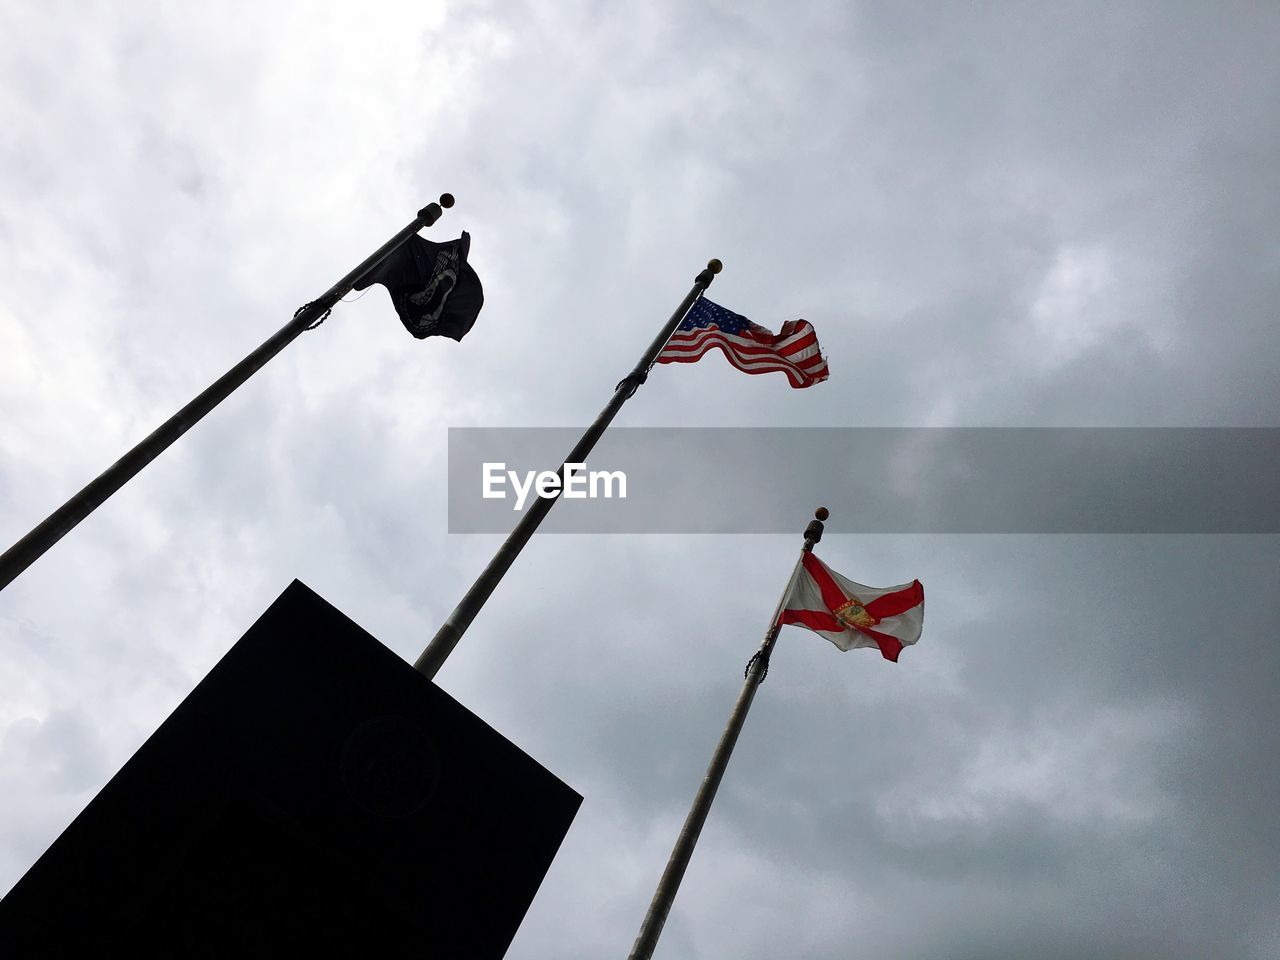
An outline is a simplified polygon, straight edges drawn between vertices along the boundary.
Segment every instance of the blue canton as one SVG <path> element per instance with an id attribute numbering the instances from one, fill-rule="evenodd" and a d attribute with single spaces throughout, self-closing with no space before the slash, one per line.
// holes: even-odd
<path id="1" fill-rule="evenodd" d="M 742 334 L 753 326 L 748 319 L 704 298 L 699 299 L 690 310 L 678 329 L 685 332 L 707 328 L 713 326 L 728 334 Z"/>

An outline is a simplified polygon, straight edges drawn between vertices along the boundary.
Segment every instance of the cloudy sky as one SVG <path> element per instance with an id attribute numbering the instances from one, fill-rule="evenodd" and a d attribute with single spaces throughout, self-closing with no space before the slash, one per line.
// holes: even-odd
<path id="1" fill-rule="evenodd" d="M 7 546 L 446 189 L 459 199 L 430 236 L 468 231 L 488 304 L 465 342 L 411 340 L 379 287 L 334 311 L 0 595 L 0 892 L 7 889 L 295 576 L 412 661 L 500 542 L 498 535 L 448 535 L 446 440 L 449 426 L 584 426 L 712 255 L 726 263 L 710 296 L 770 328 L 797 316 L 814 322 L 834 371 L 829 383 L 794 392 L 781 376 L 745 377 L 715 355 L 694 366 L 659 368 L 617 421 L 628 426 L 1280 426 L 1280 110 L 1280 8 L 1265 3 L 709 4 L 71 4 L 17 0 L 0 14 L 0 545 Z M 872 585 L 922 579 L 930 598 L 925 637 L 896 666 L 789 627 L 781 641 L 656 954 L 661 958 L 1240 958 L 1280 958 L 1277 693 L 1280 544 L 1275 536 L 831 535 L 818 550 L 835 570 Z M 533 540 L 437 681 L 581 793 L 585 804 L 508 954 L 520 960 L 625 956 L 815 503 L 798 502 L 794 535 L 546 535 Z"/>

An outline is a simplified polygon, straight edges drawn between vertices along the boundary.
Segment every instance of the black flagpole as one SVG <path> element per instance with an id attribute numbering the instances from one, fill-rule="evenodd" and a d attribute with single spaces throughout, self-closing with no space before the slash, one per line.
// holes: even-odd
<path id="1" fill-rule="evenodd" d="M 773 616 L 761 646 L 748 662 L 743 686 L 732 711 L 658 885 L 628 960 L 650 960 L 685 872 L 753 700 L 756 690 L 767 672 L 770 657 L 781 626 L 779 620 L 795 571 L 793 571 Z M 797 571 L 804 557 L 821 538 L 829 511 L 820 507 L 804 532 L 804 545 L 796 566 Z"/>
<path id="2" fill-rule="evenodd" d="M 415 662 L 415 668 L 429 678 L 433 678 L 539 525 L 559 497 L 558 489 L 554 497 L 537 497 L 480 575 Z M 719 259 L 712 259 L 697 276 L 690 291 L 662 328 L 631 373 L 618 383 L 611 399 L 567 456 L 564 463 L 582 463 L 623 405 L 645 381 L 658 356 L 691 307 L 723 268 Z M 563 486 L 564 462 L 557 472 Z"/>
<path id="3" fill-rule="evenodd" d="M 10 583 L 60 539 L 302 333 L 325 316 L 361 277 L 422 228 L 432 226 L 455 199 L 446 192 L 437 203 L 433 202 L 421 209 L 413 220 L 322 295 L 298 311 L 293 319 L 175 414 L 0 556 L 0 591 Z"/>

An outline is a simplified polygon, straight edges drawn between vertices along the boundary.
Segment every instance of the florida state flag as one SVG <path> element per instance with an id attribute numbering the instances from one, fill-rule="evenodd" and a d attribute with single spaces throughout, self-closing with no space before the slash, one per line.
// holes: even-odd
<path id="1" fill-rule="evenodd" d="M 917 642 L 922 630 L 924 607 L 924 592 L 920 581 L 886 588 L 871 587 L 856 583 L 831 570 L 811 552 L 805 552 L 789 586 L 784 600 L 780 623 L 803 626 L 823 636 L 843 651 L 859 647 L 877 647 L 886 659 L 896 662 L 903 647 Z"/>

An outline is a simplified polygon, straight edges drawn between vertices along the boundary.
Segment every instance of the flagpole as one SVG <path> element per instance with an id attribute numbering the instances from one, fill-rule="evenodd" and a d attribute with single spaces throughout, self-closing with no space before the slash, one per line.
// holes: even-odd
<path id="1" fill-rule="evenodd" d="M 496 553 L 414 663 L 415 669 L 429 678 L 433 678 L 512 564 L 559 497 L 563 484 L 565 463 L 582 463 L 625 403 L 645 381 L 659 354 L 696 300 L 701 296 L 722 268 L 722 262 L 713 258 L 697 276 L 691 289 L 652 342 L 630 374 L 617 384 L 611 399 L 567 456 L 557 472 L 561 483 L 554 496 L 536 498 Z"/>
<path id="2" fill-rule="evenodd" d="M 829 512 L 825 507 L 820 507 L 805 531 L 803 548 L 772 617 L 761 646 L 748 662 L 745 680 L 663 873 L 630 954 L 628 960 L 650 960 L 683 877 L 757 690 L 767 672 L 770 657 L 780 629 L 780 618 L 790 588 L 806 554 L 820 541 Z"/>
<path id="3" fill-rule="evenodd" d="M 366 274 L 420 229 L 433 225 L 454 202 L 453 196 L 445 192 L 438 201 L 423 207 L 414 219 L 316 300 L 302 307 L 288 323 L 76 494 L 0 556 L 0 591 L 9 584 L 52 546 L 303 332 L 327 315 L 334 305 Z"/>

